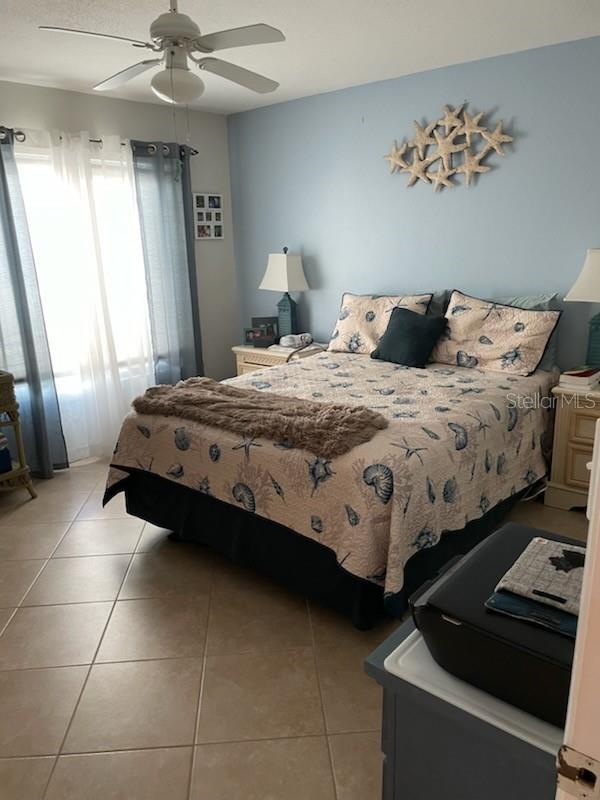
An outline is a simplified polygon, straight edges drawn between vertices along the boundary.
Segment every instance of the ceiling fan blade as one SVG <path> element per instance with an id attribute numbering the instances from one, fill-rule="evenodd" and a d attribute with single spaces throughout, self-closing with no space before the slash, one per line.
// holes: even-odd
<path id="1" fill-rule="evenodd" d="M 278 88 L 279 83 L 256 73 L 225 61 L 210 57 L 197 61 L 201 69 L 213 73 L 247 88 L 258 93 L 268 93 L 273 91 Z"/>
<path id="2" fill-rule="evenodd" d="M 105 80 L 94 86 L 93 89 L 97 91 L 106 91 L 118 88 L 152 67 L 161 63 L 163 59 L 153 59 L 145 60 L 122 70 Z"/>
<path id="3" fill-rule="evenodd" d="M 257 24 L 216 32 L 202 36 L 194 43 L 199 50 L 206 52 L 243 46 L 271 43 L 285 41 L 285 36 L 281 31 L 267 24 Z"/>
<path id="4" fill-rule="evenodd" d="M 67 33 L 79 35 L 112 39 L 115 40 L 128 42 L 137 46 L 145 47 L 149 46 L 148 43 L 138 40 L 120 36 L 87 31 L 82 30 L 65 28 L 53 26 L 47 26 L 41 25 L 38 29 L 54 32 Z"/>

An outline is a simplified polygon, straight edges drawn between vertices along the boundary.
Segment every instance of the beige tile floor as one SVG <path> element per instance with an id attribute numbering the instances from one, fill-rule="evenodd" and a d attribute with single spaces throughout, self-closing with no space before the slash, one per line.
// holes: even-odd
<path id="1" fill-rule="evenodd" d="M 166 532 L 128 516 L 119 497 L 103 510 L 100 501 L 107 467 L 93 462 L 38 484 L 39 498 L 31 502 L 23 491 L 0 497 L 0 800 L 291 800 L 377 800 L 380 795 L 380 691 L 361 668 L 364 657 L 395 627 L 392 622 L 364 634 L 354 630 L 348 621 L 227 562 L 201 547 L 167 541 Z M 518 505 L 511 517 L 532 525 L 585 537 L 585 515 L 548 509 L 536 501 Z"/>

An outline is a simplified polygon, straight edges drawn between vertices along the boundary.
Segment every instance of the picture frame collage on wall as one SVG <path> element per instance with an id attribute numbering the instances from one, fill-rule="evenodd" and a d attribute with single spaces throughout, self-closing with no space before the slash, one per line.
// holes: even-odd
<path id="1" fill-rule="evenodd" d="M 222 195 L 210 193 L 193 193 L 194 223 L 195 237 L 197 240 L 216 239 L 224 239 L 223 202 Z"/>

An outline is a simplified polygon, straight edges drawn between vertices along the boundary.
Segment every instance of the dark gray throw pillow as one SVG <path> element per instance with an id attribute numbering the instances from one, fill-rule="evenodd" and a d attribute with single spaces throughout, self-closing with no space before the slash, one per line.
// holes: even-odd
<path id="1" fill-rule="evenodd" d="M 432 350 L 445 328 L 446 320 L 444 316 L 432 316 L 422 315 L 405 308 L 395 307 L 392 312 L 386 331 L 380 340 L 375 350 L 371 352 L 371 358 L 400 364 L 411 367 L 424 367 Z"/>

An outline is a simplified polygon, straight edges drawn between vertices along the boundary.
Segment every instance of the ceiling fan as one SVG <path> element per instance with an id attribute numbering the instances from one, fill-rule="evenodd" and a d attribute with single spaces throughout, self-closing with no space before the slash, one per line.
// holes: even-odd
<path id="1" fill-rule="evenodd" d="M 151 81 L 151 89 L 163 101 L 174 104 L 189 104 L 201 96 L 205 87 L 200 77 L 189 70 L 188 58 L 202 70 L 213 73 L 258 93 L 272 92 L 279 86 L 278 82 L 226 61 L 208 55 L 218 50 L 236 47 L 285 41 L 285 37 L 281 31 L 266 24 L 256 24 L 202 35 L 199 26 L 187 15 L 179 12 L 177 0 L 170 0 L 170 11 L 160 15 L 150 26 L 150 42 L 120 36 L 52 26 L 39 26 L 43 30 L 106 38 L 130 43 L 134 47 L 147 49 L 155 53 L 160 53 L 160 57 L 143 60 L 102 81 L 92 88 L 97 91 L 106 91 L 118 88 L 152 67 L 163 64 L 165 68 L 154 75 Z"/>

